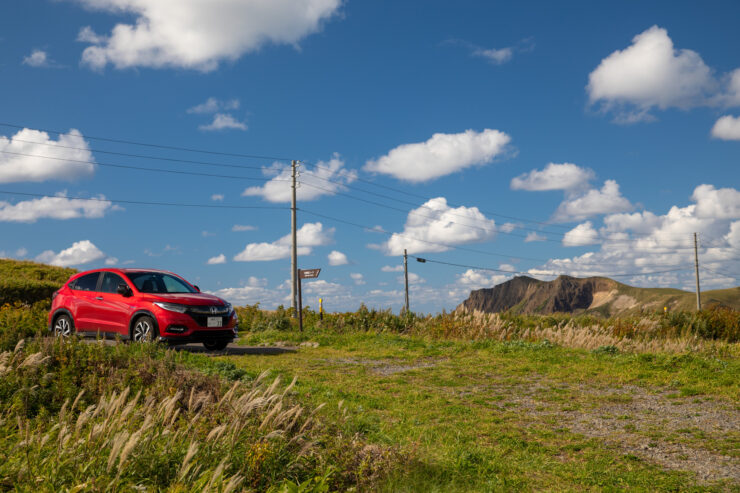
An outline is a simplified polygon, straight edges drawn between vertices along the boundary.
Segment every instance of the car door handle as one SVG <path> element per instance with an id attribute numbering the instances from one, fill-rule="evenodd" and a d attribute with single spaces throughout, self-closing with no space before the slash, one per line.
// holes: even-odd
<path id="1" fill-rule="evenodd" d="M 98 296 L 94 298 L 97 300 L 103 300 L 103 297 L 102 296 Z"/>

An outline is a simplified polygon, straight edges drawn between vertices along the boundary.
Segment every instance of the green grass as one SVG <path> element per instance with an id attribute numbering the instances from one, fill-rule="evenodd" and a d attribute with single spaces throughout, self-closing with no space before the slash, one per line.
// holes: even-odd
<path id="1" fill-rule="evenodd" d="M 21 261 L 6 259 L 0 259 L 0 305 L 18 303 L 32 304 L 44 300 L 49 300 L 52 294 L 68 280 L 70 276 L 76 273 L 75 269 L 50 266 L 29 261 Z"/>
<path id="2" fill-rule="evenodd" d="M 441 491 L 540 490 L 554 487 L 567 490 L 632 488 L 638 490 L 723 489 L 722 483 L 702 486 L 692 472 L 666 470 L 635 454 L 624 453 L 612 444 L 568 430 L 549 412 L 553 409 L 570 410 L 587 409 L 604 400 L 613 404 L 629 404 L 633 397 L 613 391 L 627 385 L 637 386 L 647 392 L 710 396 L 727 403 L 740 402 L 740 361 L 687 354 L 612 354 L 559 347 L 544 343 L 435 340 L 412 336 L 383 333 L 332 334 L 322 330 L 303 332 L 270 330 L 246 335 L 243 344 L 310 340 L 320 342 L 320 347 L 300 349 L 299 353 L 269 356 L 222 357 L 251 373 L 271 368 L 283 376 L 300 375 L 297 394 L 314 402 L 329 402 L 329 410 L 342 403 L 349 416 L 344 426 L 346 434 L 361 433 L 372 443 L 400 446 L 402 451 L 418 460 L 395 470 L 381 487 L 387 491 Z M 683 441 L 705 449 L 726 452 L 737 446 L 737 436 L 720 443 L 690 436 Z M 514 396 L 538 383 L 534 396 L 546 407 L 557 406 L 544 412 L 526 408 Z M 635 419 L 627 425 L 628 431 L 636 431 Z M 595 389 L 604 389 L 604 395 L 593 396 Z"/>

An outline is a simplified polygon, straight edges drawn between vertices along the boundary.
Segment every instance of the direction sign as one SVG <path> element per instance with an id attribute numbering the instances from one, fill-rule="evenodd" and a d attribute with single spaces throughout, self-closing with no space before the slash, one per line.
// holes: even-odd
<path id="1" fill-rule="evenodd" d="M 320 273 L 321 269 L 299 269 L 299 278 L 301 279 L 305 279 L 318 278 Z"/>

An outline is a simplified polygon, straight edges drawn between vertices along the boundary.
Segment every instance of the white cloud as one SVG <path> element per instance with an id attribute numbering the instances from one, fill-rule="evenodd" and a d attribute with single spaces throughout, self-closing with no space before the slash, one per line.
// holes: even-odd
<path id="1" fill-rule="evenodd" d="M 617 182 L 613 180 L 606 180 L 601 190 L 591 189 L 584 193 L 567 197 L 559 206 L 554 215 L 553 220 L 564 222 L 575 220 L 582 220 L 594 215 L 615 213 L 627 211 L 633 208 L 632 204 L 625 198 L 621 194 Z"/>
<path id="2" fill-rule="evenodd" d="M 37 256 L 35 260 L 42 263 L 46 263 L 52 265 L 66 267 L 85 264 L 102 259 L 105 255 L 101 250 L 88 240 L 84 240 L 73 243 L 71 247 L 56 253 L 51 250 L 45 251 Z"/>
<path id="3" fill-rule="evenodd" d="M 426 280 L 417 274 L 413 272 L 408 272 L 408 279 L 409 285 L 422 284 L 426 282 Z M 399 284 L 405 284 L 405 276 L 398 276 L 396 279 Z"/>
<path id="4" fill-rule="evenodd" d="M 594 178 L 594 173 L 591 169 L 583 168 L 571 163 L 564 163 L 560 164 L 550 163 L 542 170 L 533 170 L 512 179 L 510 185 L 512 189 L 516 190 L 539 191 L 562 190 L 575 190 L 587 186 L 589 181 Z"/>
<path id="5" fill-rule="evenodd" d="M 110 201 L 105 200 L 104 196 L 98 196 L 96 200 L 73 199 L 67 198 L 62 195 L 54 197 L 46 197 L 18 202 L 14 204 L 0 200 L 0 221 L 33 223 L 40 219 L 58 219 L 62 220 L 80 218 L 102 218 L 106 212 L 115 208 Z"/>
<path id="6" fill-rule="evenodd" d="M 15 256 L 17 258 L 23 258 L 27 256 L 28 254 L 28 250 L 25 248 L 22 247 L 17 250 L 16 249 Z"/>
<path id="7" fill-rule="evenodd" d="M 194 114 L 209 114 L 219 112 L 229 111 L 239 109 L 240 105 L 240 99 L 222 100 L 210 97 L 205 102 L 192 107 L 187 110 L 187 113 Z"/>
<path id="8" fill-rule="evenodd" d="M 334 250 L 328 256 L 329 266 L 337 266 L 344 265 L 348 264 L 348 260 L 346 255 L 344 253 Z"/>
<path id="9" fill-rule="evenodd" d="M 730 115 L 726 115 L 719 118 L 716 122 L 711 130 L 712 137 L 724 140 L 740 140 L 740 117 L 734 117 Z"/>
<path id="10" fill-rule="evenodd" d="M 622 114 L 617 118 L 629 122 L 648 118 L 650 109 L 654 107 L 665 109 L 671 107 L 688 108 L 706 103 L 710 95 L 718 88 L 710 69 L 696 52 L 684 49 L 676 50 L 666 30 L 657 26 L 653 26 L 633 38 L 632 45 L 625 49 L 616 51 L 601 61 L 598 67 L 590 74 L 587 89 L 591 103 L 602 102 L 605 109 L 618 108 Z"/>
<path id="11" fill-rule="evenodd" d="M 457 172 L 469 167 L 487 164 L 506 151 L 507 146 L 511 140 L 510 136 L 497 130 L 486 129 L 481 132 L 470 130 L 455 134 L 436 133 L 426 142 L 403 144 L 393 149 L 387 154 L 375 160 L 368 160 L 364 167 L 365 171 L 387 174 L 401 180 L 412 182 L 424 182 Z"/>
<path id="12" fill-rule="evenodd" d="M 257 230 L 257 226 L 247 225 L 241 225 L 235 224 L 232 228 L 233 233 L 234 232 L 238 232 L 251 231 Z"/>
<path id="13" fill-rule="evenodd" d="M 216 233 L 210 232 L 206 230 L 204 230 L 201 232 L 201 236 L 205 238 L 206 237 L 212 237 L 216 235 Z"/>
<path id="14" fill-rule="evenodd" d="M 119 259 L 115 257 L 109 257 L 104 261 L 105 265 L 110 266 L 116 265 L 119 261 Z"/>
<path id="15" fill-rule="evenodd" d="M 524 240 L 525 243 L 532 242 L 539 242 L 544 241 L 547 239 L 545 236 L 539 235 L 537 232 L 533 231 L 527 234 Z"/>
<path id="16" fill-rule="evenodd" d="M 270 261 L 289 257 L 291 253 L 291 246 L 292 236 L 289 234 L 271 243 L 264 242 L 248 244 L 245 249 L 234 257 L 234 261 Z M 331 228 L 324 230 L 321 222 L 315 223 L 306 223 L 297 231 L 298 255 L 307 255 L 311 253 L 313 247 L 323 246 L 331 243 L 333 234 L 335 230 Z"/>
<path id="17" fill-rule="evenodd" d="M 40 182 L 53 179 L 70 181 L 93 174 L 96 167 L 87 143 L 80 132 L 72 128 L 69 133 L 60 135 L 57 141 L 50 139 L 47 133 L 29 129 L 22 129 L 9 139 L 0 135 L 0 163 L 0 183 L 23 182 Z"/>
<path id="18" fill-rule="evenodd" d="M 463 206 L 456 208 L 449 207 L 444 197 L 432 198 L 420 207 L 409 212 L 404 229 L 402 233 L 394 233 L 382 247 L 386 255 L 401 255 L 405 248 L 410 253 L 447 251 L 449 247 L 444 245 L 457 245 L 483 241 L 491 238 L 495 232 L 495 221 L 487 218 L 475 207 L 468 208 Z"/>
<path id="19" fill-rule="evenodd" d="M 350 276 L 353 280 L 356 285 L 364 285 L 365 283 L 363 274 L 359 273 L 351 273 Z"/>
<path id="20" fill-rule="evenodd" d="M 222 202 L 224 199 L 226 197 L 222 194 L 214 194 L 211 196 L 211 200 L 213 201 L 217 201 Z"/>
<path id="21" fill-rule="evenodd" d="M 382 273 L 383 272 L 400 272 L 404 271 L 403 266 L 399 265 L 395 266 L 390 266 L 386 265 L 381 268 Z"/>
<path id="22" fill-rule="evenodd" d="M 299 179 L 300 185 L 296 192 L 297 200 L 304 201 L 315 200 L 324 195 L 332 195 L 339 191 L 345 190 L 344 184 L 349 184 L 356 180 L 358 172 L 344 168 L 344 162 L 336 152 L 328 162 L 319 161 L 315 167 L 311 168 L 301 166 Z M 242 196 L 258 196 L 269 202 L 290 202 L 292 194 L 291 185 L 291 167 L 276 163 L 272 166 L 263 169 L 263 174 L 274 177 L 263 186 L 250 187 L 244 190 Z"/>
<path id="23" fill-rule="evenodd" d="M 246 53 L 253 52 L 268 44 L 296 45 L 301 39 L 321 29 L 322 23 L 336 14 L 341 4 L 341 0 L 277 0 L 263 1 L 241 0 L 159 0 L 155 1 L 137 0 L 77 0 L 89 8 L 108 11 L 114 14 L 136 17 L 135 24 L 117 24 L 109 36 L 96 35 L 88 26 L 81 31 L 78 39 L 92 44 L 83 51 L 82 62 L 94 69 L 102 70 L 109 63 L 120 69 L 140 66 L 153 68 L 176 67 L 206 71 L 215 70 L 221 61 L 235 61 Z"/>
<path id="24" fill-rule="evenodd" d="M 599 230 L 598 239 L 594 238 L 595 228 L 586 223 L 575 242 L 591 235 L 591 239 L 600 244 L 600 249 L 576 257 L 553 259 L 542 266 L 528 271 L 533 275 L 566 273 L 577 276 L 656 272 L 677 269 L 682 271 L 619 277 L 618 279 L 629 284 L 647 286 L 679 286 L 689 290 L 693 289 L 694 232 L 698 232 L 700 265 L 715 266 L 713 270 L 733 272 L 737 270 L 737 253 L 740 242 L 740 191 L 732 188 L 719 189 L 707 184 L 696 187 L 691 197 L 693 203 L 683 206 L 673 206 L 662 216 L 649 211 L 628 214 L 624 213 L 608 215 L 604 219 L 604 226 Z M 729 287 L 731 283 L 725 278 L 710 279 L 712 287 Z"/>
<path id="25" fill-rule="evenodd" d="M 480 48 L 473 51 L 472 55 L 484 58 L 491 63 L 495 65 L 500 65 L 509 61 L 510 61 L 513 55 L 513 49 L 509 47 L 498 49 L 484 49 Z"/>
<path id="26" fill-rule="evenodd" d="M 512 274 L 497 274 L 486 271 L 474 269 L 468 269 L 463 273 L 458 275 L 456 283 L 467 292 L 479 289 L 490 288 L 511 278 Z"/>
<path id="27" fill-rule="evenodd" d="M 740 191 L 732 188 L 728 188 L 716 189 L 713 185 L 704 184 L 697 187 L 694 191 L 691 197 L 696 203 L 696 213 L 697 217 L 728 219 L 740 217 Z"/>
<path id="28" fill-rule="evenodd" d="M 578 225 L 564 235 L 562 242 L 564 246 L 581 246 L 594 244 L 598 243 L 599 235 L 589 220 L 583 223 Z"/>
<path id="29" fill-rule="evenodd" d="M 508 222 L 501 225 L 499 229 L 503 232 L 505 233 L 509 233 L 513 232 L 516 228 L 521 226 L 520 224 Z"/>
<path id="30" fill-rule="evenodd" d="M 215 131 L 229 129 L 233 129 L 246 131 L 248 127 L 245 123 L 238 120 L 230 114 L 216 113 L 213 117 L 213 121 L 209 124 L 205 125 L 201 125 L 197 128 L 204 131 Z"/>
<path id="31" fill-rule="evenodd" d="M 224 254 L 219 255 L 208 259 L 207 264 L 209 265 L 222 264 L 226 263 L 226 258 Z"/>
<path id="32" fill-rule="evenodd" d="M 289 297 L 289 284 L 279 286 L 272 288 L 268 288 L 267 280 L 250 276 L 248 280 L 238 287 L 225 288 L 218 290 L 213 293 L 233 304 L 243 305 L 260 303 L 263 308 L 273 308 L 280 304 L 285 304 L 290 302 Z"/>
<path id="33" fill-rule="evenodd" d="M 38 49 L 34 49 L 31 54 L 23 58 L 23 64 L 33 67 L 42 68 L 47 68 L 52 67 L 57 65 L 49 58 L 47 53 L 43 50 Z"/>

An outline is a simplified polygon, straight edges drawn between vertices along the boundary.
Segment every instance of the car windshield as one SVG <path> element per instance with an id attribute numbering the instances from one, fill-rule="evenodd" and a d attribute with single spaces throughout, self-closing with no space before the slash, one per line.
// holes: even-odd
<path id="1" fill-rule="evenodd" d="M 131 273 L 127 273 L 127 277 L 131 280 L 138 290 L 143 293 L 196 293 L 197 291 L 185 282 L 177 277 L 172 275 L 156 272 L 135 272 Z"/>

